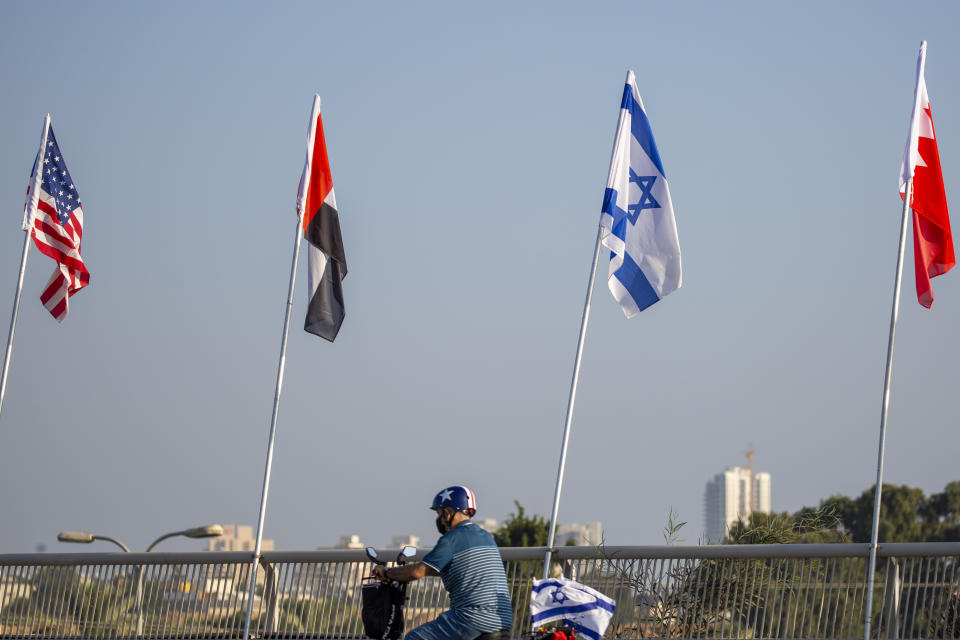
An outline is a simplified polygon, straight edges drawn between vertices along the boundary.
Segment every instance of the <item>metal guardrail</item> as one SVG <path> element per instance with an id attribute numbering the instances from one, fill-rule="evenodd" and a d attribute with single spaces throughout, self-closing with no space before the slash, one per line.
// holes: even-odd
<path id="1" fill-rule="evenodd" d="M 552 570 L 598 589 L 617 600 L 616 614 L 606 634 L 607 638 L 863 638 L 868 544 L 827 544 L 823 545 L 748 545 L 681 547 L 562 547 L 554 550 Z M 203 552 L 199 553 L 93 553 L 0 555 L 0 638 L 240 638 L 243 632 L 250 573 L 250 553 Z M 372 567 L 362 551 L 265 551 L 255 593 L 251 633 L 262 638 L 362 638 L 359 586 Z M 960 638 L 960 543 L 880 544 L 873 628 L 877 638 Z M 515 616 L 514 637 L 530 632 L 529 597 L 532 579 L 540 576 L 545 548 L 505 548 L 501 550 L 512 595 Z M 447 607 L 447 597 L 438 578 L 428 578 L 411 584 L 406 612 L 407 629 L 432 619 Z"/>

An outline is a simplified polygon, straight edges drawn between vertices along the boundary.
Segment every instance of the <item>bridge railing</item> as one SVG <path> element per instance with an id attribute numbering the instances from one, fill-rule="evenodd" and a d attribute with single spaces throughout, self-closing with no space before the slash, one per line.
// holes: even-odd
<path id="1" fill-rule="evenodd" d="M 552 575 L 562 574 L 600 590 L 618 601 L 606 638 L 862 638 L 865 618 L 867 544 L 827 544 L 823 545 L 752 545 L 669 547 L 560 547 L 553 552 Z M 250 553 L 203 552 L 199 553 L 93 553 L 0 555 L 0 637 L 34 638 L 241 638 L 250 578 Z M 360 585 L 372 568 L 362 551 L 265 551 L 257 576 L 252 634 L 267 638 L 361 638 Z M 960 543 L 881 544 L 872 625 L 877 638 L 960 638 Z M 532 579 L 541 576 L 544 548 L 505 548 L 501 551 L 512 596 L 515 638 L 530 632 L 529 598 Z M 406 611 L 407 629 L 434 618 L 449 605 L 438 578 L 428 578 L 411 584 Z"/>

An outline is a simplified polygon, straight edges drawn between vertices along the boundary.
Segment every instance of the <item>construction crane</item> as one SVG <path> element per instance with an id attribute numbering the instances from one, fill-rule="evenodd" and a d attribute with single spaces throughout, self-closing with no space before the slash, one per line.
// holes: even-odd
<path id="1" fill-rule="evenodd" d="M 758 503 L 754 483 L 754 463 L 755 451 L 753 448 L 751 443 L 745 451 L 740 452 L 748 458 L 748 467 L 750 474 L 749 490 L 750 494 L 750 506 L 751 512 L 757 511 Z"/>
<path id="2" fill-rule="evenodd" d="M 742 454 L 746 456 L 748 460 L 748 467 L 750 470 L 752 475 L 754 468 L 754 462 L 755 452 L 752 446 L 752 444 L 748 444 L 748 449 L 740 452 Z"/>

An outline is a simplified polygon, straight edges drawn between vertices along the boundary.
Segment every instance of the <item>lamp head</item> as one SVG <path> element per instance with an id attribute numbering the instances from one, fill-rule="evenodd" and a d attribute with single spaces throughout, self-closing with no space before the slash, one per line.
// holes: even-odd
<path id="1" fill-rule="evenodd" d="M 57 535 L 57 540 L 61 542 L 76 543 L 92 543 L 94 540 L 94 535 L 86 532 L 68 531 L 62 531 Z"/>
<path id="2" fill-rule="evenodd" d="M 218 537 L 223 535 L 224 531 L 223 527 L 217 523 L 205 526 L 197 527 L 185 530 L 182 535 L 191 538 L 203 538 Z"/>

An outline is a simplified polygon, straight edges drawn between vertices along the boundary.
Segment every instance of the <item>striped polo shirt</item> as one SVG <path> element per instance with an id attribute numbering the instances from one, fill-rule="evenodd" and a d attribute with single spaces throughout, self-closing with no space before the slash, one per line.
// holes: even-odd
<path id="1" fill-rule="evenodd" d="M 432 550 L 424 557 L 423 562 L 439 572 L 442 582 L 449 595 L 451 611 L 465 623 L 481 632 L 489 632 L 512 628 L 513 623 L 511 602 L 503 565 L 497 546 L 490 534 L 468 519 L 443 535 Z"/>

